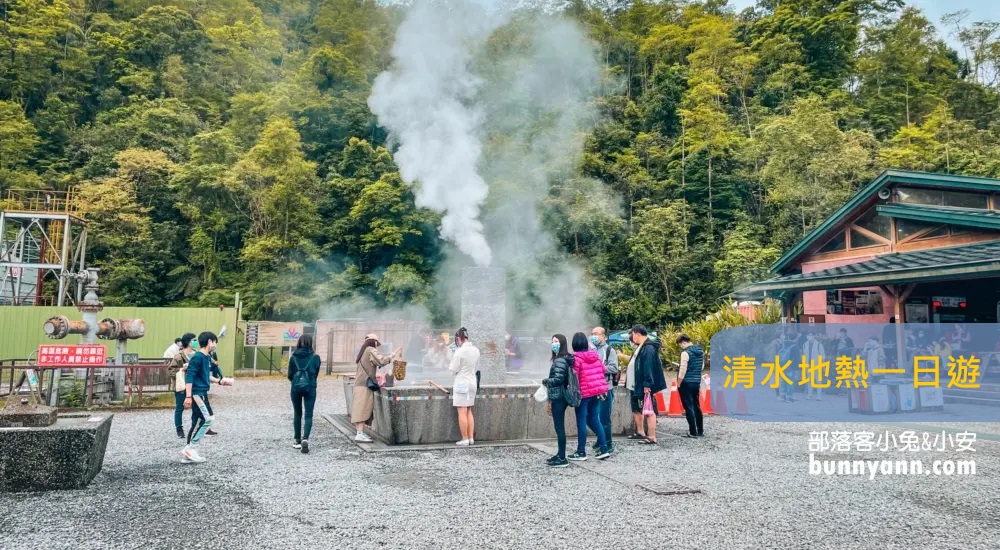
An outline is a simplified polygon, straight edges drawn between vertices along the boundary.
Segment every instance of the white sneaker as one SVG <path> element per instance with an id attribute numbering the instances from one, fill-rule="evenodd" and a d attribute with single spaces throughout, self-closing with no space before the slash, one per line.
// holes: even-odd
<path id="1" fill-rule="evenodd" d="M 206 459 L 200 455 L 197 449 L 192 447 L 186 447 L 182 452 L 183 456 L 182 461 L 184 463 L 202 463 L 206 461 Z"/>
<path id="2" fill-rule="evenodd" d="M 475 443 L 474 439 L 470 439 L 469 442 L 469 444 L 470 446 L 474 444 Z"/>
<path id="3" fill-rule="evenodd" d="M 456 443 L 457 446 L 468 446 L 471 444 L 469 439 L 464 439 Z"/>
<path id="4" fill-rule="evenodd" d="M 357 434 L 354 439 L 357 442 L 372 443 L 373 439 L 371 438 L 366 434 L 362 432 Z"/>
<path id="5" fill-rule="evenodd" d="M 294 449 L 301 449 L 302 447 L 303 446 L 299 443 L 294 443 L 292 447 Z"/>

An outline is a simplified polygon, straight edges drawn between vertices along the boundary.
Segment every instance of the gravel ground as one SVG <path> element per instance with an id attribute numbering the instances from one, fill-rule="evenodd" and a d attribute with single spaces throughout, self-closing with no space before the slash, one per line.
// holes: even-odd
<path id="1" fill-rule="evenodd" d="M 808 432 L 815 430 L 902 432 L 900 425 L 766 424 L 710 417 L 705 439 L 690 440 L 670 435 L 683 433 L 681 419 L 660 420 L 660 444 L 655 449 L 619 442 L 620 452 L 609 460 L 549 472 L 542 464 L 547 455 L 525 446 L 366 454 L 319 417 L 320 412 L 345 413 L 339 384 L 322 378 L 310 455 L 291 450 L 291 407 L 287 400 L 287 380 L 239 380 L 236 387 L 212 391 L 220 435 L 202 443 L 207 464 L 182 465 L 169 411 L 116 413 L 103 471 L 85 491 L 0 496 L 0 548 L 78 549 L 141 548 L 524 548 L 661 548 L 677 544 L 692 548 L 1000 548 L 1000 442 L 981 440 L 974 445 L 978 475 L 966 477 L 833 477 L 808 475 Z M 634 486 L 645 483 L 677 483 L 703 492 L 661 497 Z M 895 458 L 900 454 L 824 453 L 823 458 Z M 953 452 L 916 454 L 924 460 L 966 458 Z M 975 429 L 998 435 L 1000 426 L 984 424 Z"/>

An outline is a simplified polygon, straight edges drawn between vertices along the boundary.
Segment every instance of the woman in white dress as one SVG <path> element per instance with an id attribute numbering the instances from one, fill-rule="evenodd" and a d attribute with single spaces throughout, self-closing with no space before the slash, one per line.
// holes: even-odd
<path id="1" fill-rule="evenodd" d="M 453 405 L 457 408 L 459 425 L 462 439 L 456 444 L 463 447 L 474 444 L 474 419 L 472 409 L 474 405 L 477 391 L 476 368 L 481 353 L 469 340 L 468 330 L 463 327 L 456 332 L 455 337 L 456 348 L 449 365 L 449 369 L 455 376 L 452 392 Z"/>

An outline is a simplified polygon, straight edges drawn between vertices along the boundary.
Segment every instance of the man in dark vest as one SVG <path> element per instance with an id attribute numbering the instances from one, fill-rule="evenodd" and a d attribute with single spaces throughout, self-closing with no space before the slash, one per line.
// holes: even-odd
<path id="1" fill-rule="evenodd" d="M 700 386 L 702 374 L 704 353 L 701 347 L 692 343 L 691 338 L 686 334 L 682 333 L 675 339 L 681 350 L 680 368 L 678 374 L 678 391 L 685 413 L 689 428 L 689 433 L 684 437 L 704 437 L 703 416 L 700 404 Z"/>

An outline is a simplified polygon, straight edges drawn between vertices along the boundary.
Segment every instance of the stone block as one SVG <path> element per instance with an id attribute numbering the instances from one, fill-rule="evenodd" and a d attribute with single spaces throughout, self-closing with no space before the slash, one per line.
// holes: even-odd
<path id="1" fill-rule="evenodd" d="M 394 445 L 439 443 L 457 441 L 461 438 L 455 409 L 449 396 L 430 386 L 384 387 L 376 399 L 372 432 Z M 532 397 L 538 385 L 484 385 L 479 393 L 473 410 L 476 424 L 475 433 L 477 441 L 499 441 L 549 439 L 556 437 L 552 418 L 547 411 L 547 403 L 539 403 Z M 627 389 L 618 387 L 612 414 L 614 435 L 619 436 L 633 433 L 634 426 Z M 576 440 L 576 421 L 575 410 L 571 409 L 566 412 L 566 430 L 568 438 Z M 344 378 L 344 386 L 347 408 L 349 412 L 354 388 L 352 379 Z"/>
<path id="2" fill-rule="evenodd" d="M 51 426 L 35 428 L 0 428 L 0 492 L 20 492 L 77 489 L 85 488 L 101 470 L 113 419 L 111 414 L 92 415 L 62 416 Z"/>
<path id="3" fill-rule="evenodd" d="M 478 367 L 481 373 L 481 384 L 501 384 L 505 382 L 506 372 L 505 340 L 506 328 L 506 270 L 502 268 L 467 268 L 463 270 L 461 318 L 462 326 L 468 329 L 472 343 L 479 348 L 481 355 Z"/>
<path id="4" fill-rule="evenodd" d="M 57 419 L 57 410 L 50 406 L 23 403 L 16 397 L 11 397 L 5 407 L 0 410 L 0 428 L 22 428 L 44 427 L 54 425 Z"/>

